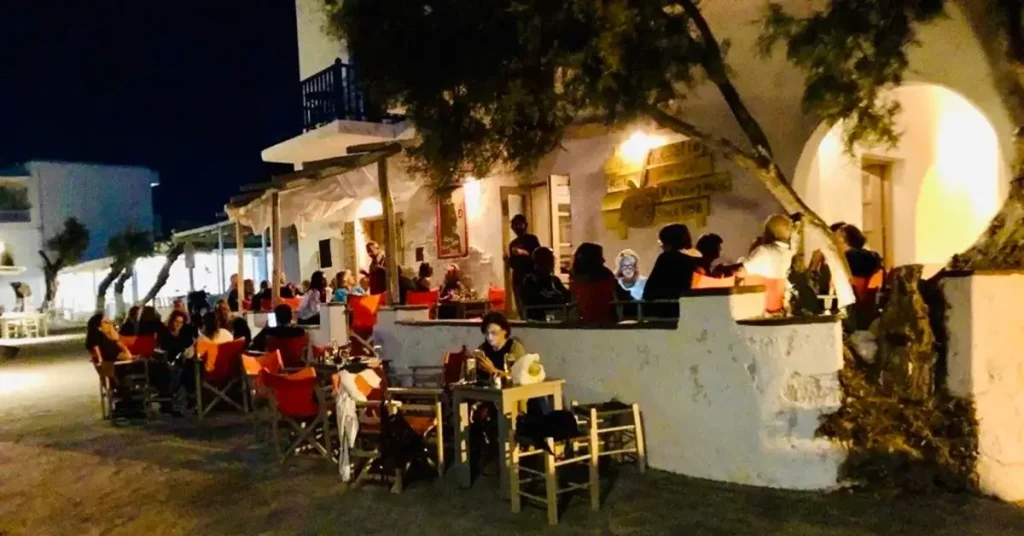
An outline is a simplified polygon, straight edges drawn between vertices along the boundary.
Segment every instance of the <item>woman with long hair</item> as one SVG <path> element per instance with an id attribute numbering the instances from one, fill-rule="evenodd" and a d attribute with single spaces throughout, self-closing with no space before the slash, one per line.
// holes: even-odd
<path id="1" fill-rule="evenodd" d="M 298 321 L 301 324 L 315 325 L 320 323 L 320 306 L 327 301 L 327 281 L 322 271 L 317 271 L 313 273 L 309 283 L 309 290 L 304 294 L 299 306 L 297 313 Z"/>

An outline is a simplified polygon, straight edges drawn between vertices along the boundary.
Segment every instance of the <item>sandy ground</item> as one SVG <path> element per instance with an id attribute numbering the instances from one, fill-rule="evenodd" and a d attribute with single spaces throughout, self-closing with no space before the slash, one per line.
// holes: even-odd
<path id="1" fill-rule="evenodd" d="M 67 348 L 38 347 L 0 364 L 0 535 L 44 534 L 396 534 L 413 531 L 417 534 L 632 534 L 711 535 L 726 534 L 847 535 L 887 534 L 958 535 L 1024 535 L 1024 509 L 973 496 L 883 497 L 862 493 L 817 494 L 775 491 L 706 482 L 655 471 L 642 475 L 625 468 L 608 484 L 601 513 L 590 513 L 582 498 L 569 504 L 559 527 L 547 528 L 543 511 L 531 507 L 516 515 L 496 496 L 496 479 L 482 479 L 470 490 L 455 490 L 441 482 L 412 482 L 404 494 L 395 496 L 376 486 L 350 491 L 339 481 L 335 467 L 311 456 L 280 464 L 253 439 L 248 423 L 225 414 L 198 429 L 187 422 L 170 420 L 116 427 L 100 420 L 95 375 L 77 343 Z"/>

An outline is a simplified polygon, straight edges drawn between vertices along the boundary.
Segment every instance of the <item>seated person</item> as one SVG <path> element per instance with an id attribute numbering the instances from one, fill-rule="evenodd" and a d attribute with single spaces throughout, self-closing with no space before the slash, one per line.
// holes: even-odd
<path id="1" fill-rule="evenodd" d="M 293 316 L 291 308 L 285 304 L 280 304 L 275 307 L 273 312 L 276 323 L 275 327 L 266 327 L 260 331 L 252 341 L 251 348 L 257 351 L 267 351 L 266 343 L 267 337 L 274 337 L 280 339 L 298 338 L 305 335 L 305 330 L 293 324 Z"/>
<path id="2" fill-rule="evenodd" d="M 861 231 L 855 226 L 847 224 L 843 226 L 840 231 L 846 246 L 845 255 L 852 276 L 867 279 L 883 268 L 882 256 L 874 251 L 867 249 L 867 240 Z"/>
<path id="3" fill-rule="evenodd" d="M 639 267 L 639 255 L 630 249 L 623 249 L 616 257 L 615 265 L 616 267 L 616 277 L 618 281 L 620 289 L 619 296 L 621 301 L 631 300 L 636 301 L 642 300 L 645 285 L 647 281 L 647 277 L 641 274 Z"/>
<path id="4" fill-rule="evenodd" d="M 354 277 L 351 270 L 343 270 L 336 275 L 335 288 L 332 297 L 332 302 L 342 303 L 346 303 L 348 295 L 354 291 L 355 285 Z"/>
<path id="5" fill-rule="evenodd" d="M 139 392 L 144 386 L 144 380 L 140 382 L 128 382 L 130 376 L 144 378 L 146 365 L 143 361 L 136 361 L 129 350 L 120 340 L 117 330 L 112 322 L 104 317 L 103 313 L 97 313 L 88 320 L 85 346 L 96 367 L 106 363 L 130 362 L 130 365 L 121 365 L 113 368 L 113 376 L 111 380 L 111 386 L 119 397 L 124 397 L 133 392 Z M 140 401 L 127 407 L 129 411 L 145 411 Z M 118 408 L 124 407 L 119 403 Z"/>
<path id="6" fill-rule="evenodd" d="M 235 338 L 231 332 L 221 326 L 221 324 L 218 320 L 218 316 L 213 312 L 208 312 L 202 316 L 202 328 L 200 332 L 199 340 L 211 342 L 215 344 L 220 344 L 232 341 Z"/>
<path id="7" fill-rule="evenodd" d="M 751 252 L 750 256 L 742 261 L 742 268 L 739 273 L 740 277 L 758 276 L 768 279 L 786 279 L 792 262 L 793 252 L 790 243 L 792 232 L 792 222 L 789 217 L 781 215 L 773 215 L 766 220 L 760 245 Z"/>
<path id="8" fill-rule="evenodd" d="M 327 282 L 323 272 L 317 271 L 313 273 L 308 290 L 303 296 L 296 314 L 299 324 L 320 325 L 320 306 L 327 301 Z"/>
<path id="9" fill-rule="evenodd" d="M 461 271 L 458 265 L 453 263 L 448 266 L 445 275 L 444 281 L 439 289 L 439 294 L 438 319 L 454 319 L 457 315 L 457 307 L 452 303 L 459 300 L 465 293 L 466 289 L 462 282 L 462 276 Z"/>
<path id="10" fill-rule="evenodd" d="M 146 306 L 142 308 L 139 318 L 138 327 L 136 334 L 141 336 L 144 335 L 158 335 L 163 331 L 164 326 L 158 312 L 155 307 L 150 306 Z"/>
<path id="11" fill-rule="evenodd" d="M 175 361 L 179 356 L 190 357 L 195 343 L 195 336 L 186 323 L 187 315 L 180 311 L 175 310 L 170 314 L 165 329 L 161 331 L 158 337 L 158 348 L 164 351 L 170 361 Z"/>
<path id="12" fill-rule="evenodd" d="M 618 283 L 613 273 L 606 267 L 602 247 L 594 243 L 584 243 L 579 246 L 574 254 L 571 275 L 570 288 L 576 308 L 576 314 L 583 323 L 596 323 L 615 322 L 616 312 L 613 304 Z"/>
<path id="13" fill-rule="evenodd" d="M 418 277 L 415 282 L 414 290 L 424 292 L 432 290 L 431 280 L 430 279 L 433 275 L 433 271 L 432 266 L 428 263 L 424 262 L 419 266 Z"/>
<path id="14" fill-rule="evenodd" d="M 138 306 L 131 306 L 118 331 L 119 335 L 126 336 L 137 336 L 140 328 L 141 316 L 142 308 Z"/>
<path id="15" fill-rule="evenodd" d="M 231 333 L 233 339 L 244 338 L 247 342 L 251 340 L 251 332 L 249 328 L 248 323 L 243 316 L 238 315 L 229 310 L 229 306 L 226 300 L 221 300 L 217 302 L 214 310 L 217 320 L 219 326 Z"/>
<path id="16" fill-rule="evenodd" d="M 534 250 L 532 257 L 534 270 L 524 278 L 521 291 L 527 319 L 535 321 L 545 321 L 548 314 L 564 317 L 565 305 L 571 302 L 571 295 L 560 279 L 554 275 L 555 261 L 554 254 L 550 248 L 541 247 Z"/>
<path id="17" fill-rule="evenodd" d="M 670 224 L 659 230 L 659 240 L 661 244 L 662 252 L 657 259 L 646 283 L 643 295 L 644 301 L 667 300 L 675 301 L 685 292 L 691 289 L 694 273 L 698 268 L 699 254 L 692 249 L 692 238 L 686 224 Z M 677 318 L 679 314 L 678 303 L 647 304 L 643 310 L 643 316 L 650 318 Z"/>
<path id="18" fill-rule="evenodd" d="M 365 276 L 360 276 L 357 286 L 353 288 L 350 294 L 353 295 L 358 296 L 369 295 L 370 282 L 369 277 Z"/>

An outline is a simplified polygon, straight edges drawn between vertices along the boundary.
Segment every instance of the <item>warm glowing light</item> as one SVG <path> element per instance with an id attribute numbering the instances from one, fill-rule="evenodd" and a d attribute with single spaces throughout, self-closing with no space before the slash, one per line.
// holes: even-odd
<path id="1" fill-rule="evenodd" d="M 479 219 L 482 214 L 484 209 L 482 191 L 482 181 L 471 178 L 467 178 L 463 185 L 464 200 L 465 204 L 467 221 L 471 224 Z"/>
<path id="2" fill-rule="evenodd" d="M 650 135 L 640 131 L 636 131 L 624 142 L 620 146 L 618 152 L 623 159 L 631 163 L 643 163 L 647 156 L 648 152 L 652 149 L 665 144 L 665 140 L 663 137 Z"/>
<path id="3" fill-rule="evenodd" d="M 11 394 L 21 391 L 25 391 L 44 385 L 45 379 L 42 374 L 22 373 L 0 373 L 0 395 Z"/>
<path id="4" fill-rule="evenodd" d="M 363 218 L 379 216 L 383 214 L 383 210 L 381 201 L 378 198 L 364 198 L 359 204 L 356 210 L 355 215 L 356 218 Z"/>

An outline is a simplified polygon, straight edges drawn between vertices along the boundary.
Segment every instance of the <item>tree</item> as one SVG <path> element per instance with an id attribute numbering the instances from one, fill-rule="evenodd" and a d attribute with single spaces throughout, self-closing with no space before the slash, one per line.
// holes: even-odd
<path id="1" fill-rule="evenodd" d="M 105 307 L 105 295 L 111 284 L 123 277 L 123 282 L 131 277 L 135 263 L 138 258 L 152 254 L 153 250 L 153 243 L 148 232 L 133 229 L 129 229 L 109 239 L 107 249 L 108 253 L 112 258 L 110 271 L 98 285 L 97 296 L 97 311 L 103 311 Z M 122 293 L 124 284 L 122 281 L 121 286 Z M 120 304 L 119 309 L 124 305 Z"/>
<path id="2" fill-rule="evenodd" d="M 184 251 L 185 247 L 184 243 L 174 243 L 169 246 L 165 254 L 165 261 L 159 272 L 156 280 L 150 289 L 146 294 L 138 303 L 145 304 L 153 300 L 159 292 L 165 285 L 169 277 L 170 270 L 176 261 Z"/>
<path id="3" fill-rule="evenodd" d="M 774 159 L 771 144 L 730 79 L 724 56 L 727 45 L 719 42 L 694 0 L 667 1 L 617 0 L 567 0 L 559 2 L 512 0 L 483 0 L 469 3 L 456 0 L 326 0 L 329 26 L 346 39 L 349 50 L 374 101 L 403 105 L 422 142 L 408 151 L 414 170 L 426 174 L 435 188 L 443 188 L 464 175 L 486 176 L 499 164 L 519 173 L 532 172 L 542 157 L 556 148 L 569 126 L 582 120 L 598 120 L 615 125 L 643 118 L 702 143 L 760 179 L 786 212 L 803 214 L 804 226 L 828 242 L 825 253 L 844 297 L 852 299 L 845 258 L 825 222 L 801 200 Z M 721 95 L 746 137 L 743 143 L 714 136 L 680 117 L 679 110 L 689 91 L 709 80 Z"/>
<path id="4" fill-rule="evenodd" d="M 58 284 L 57 275 L 64 267 L 77 263 L 81 258 L 89 244 L 90 237 L 88 229 L 74 217 L 65 220 L 62 231 L 48 239 L 44 245 L 46 249 L 38 251 L 43 261 L 43 268 L 45 283 L 45 293 L 43 303 L 43 312 L 47 311 L 52 307 L 56 296 Z"/>

